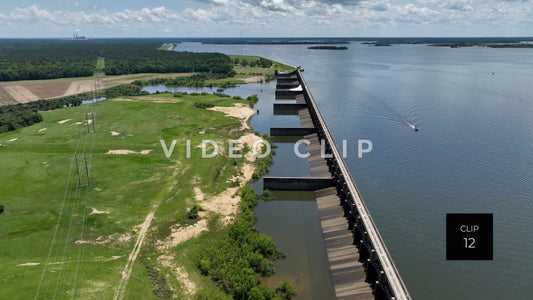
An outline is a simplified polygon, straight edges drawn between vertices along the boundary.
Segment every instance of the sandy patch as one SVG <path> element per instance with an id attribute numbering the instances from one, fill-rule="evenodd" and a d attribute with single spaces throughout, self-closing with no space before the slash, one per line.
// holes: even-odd
<path id="1" fill-rule="evenodd" d="M 179 225 L 172 227 L 170 236 L 164 241 L 158 241 L 158 250 L 164 253 L 163 255 L 159 256 L 158 260 L 161 265 L 172 269 L 175 276 L 183 286 L 186 294 L 193 295 L 197 290 L 196 284 L 190 280 L 188 272 L 184 268 L 174 265 L 173 262 L 174 257 L 170 253 L 170 249 L 190 239 L 197 237 L 207 230 L 208 220 L 204 218 L 195 223 L 195 224 L 183 227 Z M 205 212 L 201 212 L 200 216 L 205 218 Z"/>
<path id="2" fill-rule="evenodd" d="M 199 236 L 203 232 L 207 230 L 207 219 L 202 219 L 192 225 L 184 227 L 179 226 L 171 229 L 171 233 L 169 237 L 162 243 L 160 245 L 159 250 L 165 250 L 174 247 L 192 238 Z"/>
<path id="3" fill-rule="evenodd" d="M 100 211 L 95 208 L 92 208 L 92 210 L 90 214 L 88 215 L 99 214 L 110 214 L 110 211 Z"/>
<path id="4" fill-rule="evenodd" d="M 225 107 L 217 106 L 210 108 L 206 108 L 209 110 L 222 112 L 228 116 L 236 118 L 240 120 L 242 125 L 242 129 L 250 129 L 250 127 L 247 122 L 255 113 L 255 111 L 249 107 L 245 106 L 241 103 L 237 103 L 232 107 Z"/>
<path id="5" fill-rule="evenodd" d="M 8 142 L 13 142 L 18 140 L 18 138 L 14 138 L 7 141 Z"/>
<path id="6" fill-rule="evenodd" d="M 0 84 L 0 105 L 15 104 L 17 104 L 16 100 L 8 93 L 4 89 L 3 85 Z"/>
<path id="7" fill-rule="evenodd" d="M 202 206 L 207 210 L 218 214 L 222 216 L 222 221 L 224 224 L 228 224 L 233 220 L 233 216 L 236 214 L 241 197 L 238 194 L 240 187 L 252 179 L 253 174 L 255 170 L 255 166 L 251 163 L 257 158 L 250 151 L 244 156 L 249 163 L 245 163 L 241 169 L 242 175 L 236 176 L 232 179 L 241 181 L 241 186 L 229 188 L 217 195 L 212 196 L 206 195 L 197 187 L 194 188 L 194 194 L 196 199 Z M 251 146 L 255 140 L 257 140 L 261 138 L 252 133 L 243 136 L 239 138 L 243 144 L 245 143 Z"/>
<path id="8" fill-rule="evenodd" d="M 42 132 L 47 130 L 47 128 L 43 128 L 39 130 L 38 131 L 38 132 Z"/>
<path id="9" fill-rule="evenodd" d="M 35 266 L 40 265 L 40 263 L 36 263 L 30 262 L 29 263 L 25 263 L 17 265 L 18 266 Z"/>
<path id="10" fill-rule="evenodd" d="M 120 135 L 120 133 L 115 131 L 110 131 L 110 133 L 112 136 L 116 136 Z"/>
<path id="11" fill-rule="evenodd" d="M 72 120 L 73 119 L 67 119 L 57 122 L 59 124 L 63 124 L 68 122 Z"/>
<path id="12" fill-rule="evenodd" d="M 138 154 L 145 155 L 149 154 L 152 150 L 153 149 L 143 150 L 139 152 L 134 151 L 125 149 L 119 149 L 117 150 L 107 150 L 109 151 L 105 154 L 119 155 Z"/>
<path id="13" fill-rule="evenodd" d="M 266 76 L 262 75 L 263 76 L 257 76 L 246 78 L 244 80 L 245 83 L 258 83 L 266 80 Z"/>
<path id="14" fill-rule="evenodd" d="M 38 100 L 40 98 L 33 93 L 27 88 L 21 85 L 4 85 L 4 90 L 8 93 L 19 103 L 25 103 Z"/>
<path id="15" fill-rule="evenodd" d="M 105 245 L 116 242 L 123 243 L 121 244 L 129 243 L 133 237 L 133 235 L 136 233 L 132 232 L 129 232 L 121 234 L 116 233 L 111 235 L 105 236 L 100 236 L 93 240 L 77 240 L 73 243 L 78 244 L 82 244 L 101 245 Z"/>
<path id="16" fill-rule="evenodd" d="M 185 269 L 180 267 L 176 267 L 175 271 L 180 282 L 183 284 L 185 291 L 188 295 L 192 295 L 196 293 L 197 289 L 197 287 L 195 283 L 189 279 L 189 275 Z"/>
<path id="17" fill-rule="evenodd" d="M 196 283 L 191 280 L 187 271 L 183 267 L 177 266 L 173 264 L 174 256 L 167 253 L 158 257 L 158 262 L 163 266 L 172 269 L 173 273 L 181 284 L 182 284 L 187 295 L 192 295 L 196 293 L 197 287 Z"/>
<path id="18" fill-rule="evenodd" d="M 204 201 L 205 197 L 204 193 L 202 192 L 200 188 L 196 187 L 194 187 L 194 191 L 195 197 L 196 200 L 202 202 L 200 201 Z"/>

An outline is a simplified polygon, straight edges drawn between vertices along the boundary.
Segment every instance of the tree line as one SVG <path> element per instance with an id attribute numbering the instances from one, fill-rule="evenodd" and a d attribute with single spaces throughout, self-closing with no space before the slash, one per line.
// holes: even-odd
<path id="1" fill-rule="evenodd" d="M 57 109 L 67 107 L 78 106 L 82 104 L 83 100 L 91 99 L 93 97 L 91 92 L 47 100 L 40 100 L 32 102 L 10 105 L 0 106 L 0 133 L 14 130 L 42 122 L 43 118 L 39 112 Z"/>
<path id="2" fill-rule="evenodd" d="M 270 60 L 262 57 L 255 58 L 252 58 L 249 60 L 245 58 L 238 58 L 238 57 L 233 59 L 233 63 L 236 65 L 240 65 L 244 67 L 248 66 L 253 67 L 269 68 L 273 65 L 273 61 Z"/>
<path id="3" fill-rule="evenodd" d="M 114 75 L 144 73 L 199 72 L 218 74 L 228 74 L 232 72 L 232 65 L 231 58 L 221 53 L 201 53 L 166 51 L 157 50 L 163 40 L 149 39 L 113 40 L 99 39 L 95 40 L 76 41 L 68 40 L 0 40 L 0 81 L 30 80 L 92 76 L 96 67 L 96 56 L 105 57 L 106 62 L 104 72 L 108 75 Z"/>

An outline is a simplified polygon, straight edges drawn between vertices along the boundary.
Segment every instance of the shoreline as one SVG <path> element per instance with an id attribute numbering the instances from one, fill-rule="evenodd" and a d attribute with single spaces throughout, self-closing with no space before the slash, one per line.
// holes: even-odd
<path id="1" fill-rule="evenodd" d="M 103 234 L 99 237 L 93 236 L 77 240 L 73 245 L 83 245 L 88 244 L 93 246 L 106 247 L 113 244 L 123 246 L 133 240 L 139 240 L 133 250 L 128 246 L 122 254 L 131 256 L 131 260 L 124 264 L 120 261 L 114 264 L 119 264 L 123 274 L 118 295 L 122 295 L 128 291 L 126 287 L 130 278 L 132 279 L 137 275 L 133 265 L 139 263 L 138 257 L 145 255 L 143 251 L 148 247 L 155 246 L 157 250 L 153 256 L 157 263 L 163 270 L 160 274 L 167 274 L 175 278 L 178 284 L 170 284 L 170 288 L 175 296 L 193 296 L 196 291 L 203 290 L 207 279 L 202 279 L 198 277 L 199 270 L 190 268 L 194 260 L 187 258 L 185 262 L 175 261 L 175 252 L 179 251 L 180 245 L 192 239 L 200 237 L 202 242 L 213 239 L 213 236 L 201 237 L 203 233 L 210 230 L 210 222 L 218 220 L 224 226 L 230 226 L 239 213 L 239 209 L 242 198 L 239 194 L 240 189 L 250 183 L 256 171 L 263 167 L 254 163 L 255 157 L 250 151 L 243 156 L 243 161 L 234 177 L 228 179 L 227 183 L 238 182 L 238 186 L 222 185 L 223 190 L 217 193 L 210 194 L 209 187 L 194 178 L 191 182 L 194 202 L 205 207 L 207 211 L 199 213 L 200 218 L 192 224 L 182 219 L 175 219 L 170 227 L 170 236 L 161 239 L 152 235 L 163 226 L 159 221 L 162 217 L 166 217 L 167 213 L 157 208 L 163 203 L 160 198 L 144 216 L 137 218 L 140 222 L 131 227 L 125 228 L 125 234 Z M 250 146 L 262 137 L 255 134 L 249 123 L 255 112 L 246 102 L 236 102 L 232 107 L 216 106 L 205 110 L 216 111 L 228 117 L 237 119 L 241 125 L 240 129 L 236 128 L 242 147 L 246 144 Z M 148 158 L 154 155 L 147 150 L 137 152 L 121 146 L 109 147 L 108 156 L 118 155 L 125 159 L 130 155 L 138 159 Z M 53 123 L 63 124 L 76 119 L 69 116 L 70 110 L 59 109 L 54 111 L 47 112 L 45 124 L 51 123 L 49 118 L 54 118 Z M 116 128 L 114 124 L 104 136 L 114 137 L 117 141 L 129 138 L 128 128 Z M 179 178 L 185 172 L 194 175 L 201 169 L 197 167 L 189 170 L 181 168 L 181 162 L 171 165 L 175 170 L 171 178 Z M 120 212 L 111 205 L 95 205 L 100 209 L 96 212 L 110 212 L 96 214 L 102 219 Z M 168 194 L 179 185 L 172 179 L 165 183 L 162 193 Z M 180 196 L 179 201 L 185 201 L 186 211 L 190 208 L 191 198 Z M 59 127 L 48 126 L 49 128 L 43 135 L 53 135 Z M 31 268 L 33 261 L 30 257 L 25 257 L 22 265 Z M 153 94 L 153 102 L 167 103 L 167 99 L 159 98 Z M 232 161 L 229 158 L 222 168 L 230 167 Z M 107 126 L 107 120 L 102 119 L 99 126 Z M 19 133 L 23 136 L 28 134 L 23 128 Z M 217 133 L 218 137 L 226 138 L 227 134 Z M 102 188 L 96 187 L 96 193 L 102 193 Z M 170 102 L 179 102 L 181 100 L 172 98 Z M 70 108 L 75 111 L 82 109 L 81 107 Z M 181 214 L 181 208 L 173 213 Z M 60 128 L 69 128 L 67 123 Z M 109 190 L 110 195 L 115 195 L 113 191 Z M 121 101 L 117 99 L 109 104 Z M 136 147 L 132 149 L 150 149 Z M 118 288 L 113 282 L 113 289 Z M 86 257 L 92 257 L 89 252 Z M 201 130 L 196 134 L 203 134 Z M 224 181 L 228 178 L 225 174 Z M 102 292 L 99 287 L 97 292 Z M 198 122 L 191 120 L 193 124 Z"/>

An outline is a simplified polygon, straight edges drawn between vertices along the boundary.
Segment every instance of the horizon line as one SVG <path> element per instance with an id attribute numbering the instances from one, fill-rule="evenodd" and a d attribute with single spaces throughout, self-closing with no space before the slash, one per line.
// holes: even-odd
<path id="1" fill-rule="evenodd" d="M 304 36 L 293 36 L 289 37 L 277 36 L 268 36 L 264 37 L 258 36 L 243 37 L 237 36 L 220 37 L 206 36 L 184 37 L 185 36 L 157 36 L 153 37 L 143 36 L 126 36 L 122 37 L 118 36 L 93 36 L 95 37 L 85 36 L 87 40 L 92 39 L 245 39 L 243 40 L 250 39 L 410 39 L 421 39 L 434 38 L 438 39 L 443 38 L 454 38 L 458 39 L 471 38 L 500 38 L 504 39 L 523 38 L 533 39 L 533 36 L 350 36 L 322 36 L 318 37 Z M 64 36 L 36 37 L 0 37 L 0 40 L 11 39 L 72 39 L 71 37 Z"/>

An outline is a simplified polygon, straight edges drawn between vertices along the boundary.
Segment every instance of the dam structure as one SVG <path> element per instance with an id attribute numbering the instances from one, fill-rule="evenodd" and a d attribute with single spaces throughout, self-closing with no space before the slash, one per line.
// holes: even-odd
<path id="1" fill-rule="evenodd" d="M 368 210 L 321 114 L 302 74 L 302 70 L 298 69 L 289 73 L 280 73 L 276 71 L 277 82 L 276 91 L 276 99 L 293 101 L 277 101 L 274 105 L 274 114 L 299 114 L 301 127 L 271 127 L 270 132 L 271 136 L 283 136 L 300 137 L 310 142 L 306 147 L 311 177 L 263 177 L 264 189 L 275 190 L 314 191 L 322 229 L 322 236 L 326 250 L 329 265 L 331 281 L 335 292 L 336 299 L 412 299 Z"/>

